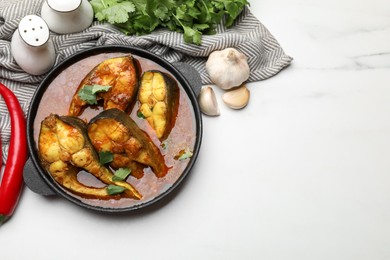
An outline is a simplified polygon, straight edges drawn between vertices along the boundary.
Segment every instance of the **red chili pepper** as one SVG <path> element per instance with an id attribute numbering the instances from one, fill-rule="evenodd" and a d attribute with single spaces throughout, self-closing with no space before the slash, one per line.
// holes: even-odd
<path id="1" fill-rule="evenodd" d="M 0 171 L 2 167 L 2 144 L 1 135 L 1 131 L 0 134 Z"/>
<path id="2" fill-rule="evenodd" d="M 11 122 L 11 135 L 7 161 L 6 161 L 0 188 L 0 225 L 10 217 L 13 213 L 20 196 L 23 185 L 23 169 L 28 156 L 27 147 L 26 120 L 25 120 L 23 111 L 17 98 L 12 91 L 0 83 L 0 94 L 3 98 L 10 114 Z"/>
<path id="3" fill-rule="evenodd" d="M 2 146 L 1 135 L 1 131 L 0 134 L 0 171 L 2 167 Z M 1 171 L 0 173 L 1 175 Z"/>

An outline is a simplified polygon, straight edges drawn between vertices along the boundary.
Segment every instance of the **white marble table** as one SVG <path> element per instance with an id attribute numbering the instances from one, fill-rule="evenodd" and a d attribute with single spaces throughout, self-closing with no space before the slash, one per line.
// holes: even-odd
<path id="1" fill-rule="evenodd" d="M 292 65 L 271 79 L 247 85 L 251 92 L 250 104 L 242 111 L 233 111 L 224 106 L 220 98 L 222 91 L 217 91 L 222 113 L 218 118 L 204 117 L 204 134 L 201 152 L 196 166 L 178 193 L 163 206 L 138 214 L 119 216 L 102 215 L 78 208 L 63 199 L 45 198 L 25 189 L 18 208 L 12 219 L 0 228 L 0 259 L 20 259 L 170 259 L 256 259 L 269 260 L 390 259 L 390 4 L 388 0 L 355 1 L 349 0 L 272 0 L 251 1 L 251 9 L 279 41 L 287 53 L 294 58 Z"/>

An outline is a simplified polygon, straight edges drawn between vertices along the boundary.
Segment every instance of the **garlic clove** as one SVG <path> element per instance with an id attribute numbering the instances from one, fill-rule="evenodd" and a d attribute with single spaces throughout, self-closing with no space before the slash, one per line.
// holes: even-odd
<path id="1" fill-rule="evenodd" d="M 218 104 L 215 93 L 212 87 L 210 86 L 202 86 L 198 99 L 199 105 L 202 112 L 203 113 L 209 116 L 218 116 L 220 115 L 220 111 L 218 105 Z"/>
<path id="2" fill-rule="evenodd" d="M 227 104 L 230 108 L 237 109 L 241 109 L 245 107 L 248 103 L 250 98 L 250 91 L 245 87 L 247 86 L 243 85 L 237 89 L 231 90 L 223 94 L 222 98 L 226 105 Z"/>
<path id="3" fill-rule="evenodd" d="M 212 82 L 220 88 L 225 90 L 233 88 L 239 86 L 249 78 L 250 73 L 250 69 L 247 60 L 247 58 L 244 54 L 233 48 L 227 48 L 220 51 L 215 51 L 210 54 L 206 63 L 206 69 L 209 75 Z"/>

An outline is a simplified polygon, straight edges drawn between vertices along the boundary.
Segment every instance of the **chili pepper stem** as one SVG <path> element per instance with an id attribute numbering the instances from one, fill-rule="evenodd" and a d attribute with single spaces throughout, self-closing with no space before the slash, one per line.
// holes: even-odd
<path id="1" fill-rule="evenodd" d="M 9 216 L 1 215 L 0 216 L 0 226 L 5 222 L 7 221 L 8 217 Z"/>

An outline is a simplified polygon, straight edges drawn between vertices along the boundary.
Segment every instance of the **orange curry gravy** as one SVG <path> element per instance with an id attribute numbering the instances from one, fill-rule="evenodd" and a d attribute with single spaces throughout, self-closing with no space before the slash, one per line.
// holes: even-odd
<path id="1" fill-rule="evenodd" d="M 178 114 L 175 125 L 165 142 L 166 146 L 163 148 L 161 143 L 156 136 L 153 129 L 148 125 L 146 120 L 137 117 L 137 111 L 139 106 L 137 101 L 130 115 L 137 123 L 139 127 L 147 133 L 158 147 L 163 155 L 167 166 L 171 167 L 167 175 L 162 178 L 157 178 L 149 167 L 144 169 L 144 176 L 140 179 L 131 176 L 126 180 L 133 185 L 143 196 L 143 200 L 136 200 L 124 198 L 117 200 L 108 200 L 86 199 L 68 192 L 70 195 L 79 199 L 85 203 L 94 206 L 112 208 L 121 208 L 135 206 L 150 201 L 170 188 L 180 177 L 191 159 L 179 160 L 173 158 L 185 150 L 193 151 L 196 139 L 196 125 L 194 113 L 191 102 L 186 92 L 177 80 L 180 91 L 180 102 Z M 34 123 L 34 138 L 37 145 L 41 121 L 51 113 L 62 115 L 67 115 L 72 98 L 77 88 L 84 77 L 99 63 L 109 58 L 130 55 L 127 53 L 103 53 L 80 60 L 64 70 L 52 81 L 43 95 L 40 103 Z M 168 71 L 152 61 L 135 55 L 132 56 L 139 62 L 141 72 L 148 70 L 159 70 L 166 73 L 174 78 Z M 101 187 L 105 185 L 88 173 L 81 171 L 78 176 L 79 181 L 88 186 Z M 88 108 L 81 114 L 80 118 L 88 121 L 99 113 L 102 109 Z"/>

